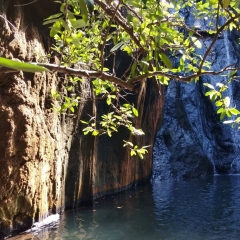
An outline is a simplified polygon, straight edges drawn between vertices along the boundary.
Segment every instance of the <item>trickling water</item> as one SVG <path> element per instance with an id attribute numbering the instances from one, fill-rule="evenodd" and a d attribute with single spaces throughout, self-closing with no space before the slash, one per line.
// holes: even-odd
<path id="1" fill-rule="evenodd" d="M 28 235 L 26 239 L 22 234 L 19 239 L 51 240 L 55 239 L 68 240 L 75 240 L 79 239 L 84 240 L 147 240 L 220 240 L 238 240 L 240 235 L 240 227 L 239 223 L 240 215 L 240 210 L 239 206 L 240 198 L 240 175 L 219 175 L 206 179 L 198 179 L 186 181 L 170 181 L 156 182 L 151 185 L 142 186 L 135 190 L 130 190 L 120 194 L 108 197 L 95 202 L 93 207 L 83 208 L 67 212 L 62 215 L 60 221 L 57 226 L 46 228 L 32 236 Z"/>
<path id="2" fill-rule="evenodd" d="M 235 155 L 237 156 L 233 161 L 231 165 L 231 168 L 230 173 L 239 173 L 240 171 L 240 163 L 238 157 L 238 144 L 236 140 L 238 136 L 237 129 L 235 128 L 231 128 L 231 133 L 233 141 L 233 147 Z M 229 45 L 231 44 L 229 40 L 229 35 L 228 30 L 224 30 L 226 31 L 223 31 L 223 36 L 225 51 L 226 52 L 225 59 L 225 67 L 230 65 L 233 63 L 233 59 L 230 54 L 230 50 Z M 231 82 L 228 87 L 227 95 L 229 96 L 230 100 L 230 107 L 234 107 L 233 93 L 232 88 L 233 88 Z M 226 75 L 224 78 L 224 83 L 227 83 L 229 80 L 229 76 L 230 72 L 228 71 L 227 70 Z M 235 120 L 237 118 L 233 115 L 232 114 L 231 120 Z"/>

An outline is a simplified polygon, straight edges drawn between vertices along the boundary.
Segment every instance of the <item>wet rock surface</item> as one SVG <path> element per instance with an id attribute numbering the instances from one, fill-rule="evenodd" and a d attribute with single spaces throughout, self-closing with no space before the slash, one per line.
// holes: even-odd
<path id="1" fill-rule="evenodd" d="M 222 123 L 219 119 L 219 115 L 216 114 L 216 107 L 208 98 L 204 96 L 205 92 L 209 90 L 203 85 L 204 81 L 215 86 L 217 82 L 226 83 L 228 79 L 225 72 L 225 76 L 202 76 L 197 84 L 191 83 L 188 84 L 172 81 L 167 88 L 166 93 L 164 109 L 164 118 L 163 125 L 157 135 L 154 147 L 153 168 L 153 181 L 157 181 L 173 177 L 178 178 L 200 177 L 215 173 L 223 174 L 234 173 L 239 173 L 240 160 L 239 155 L 240 151 L 239 147 L 240 139 L 240 133 L 238 129 Z M 232 33 L 226 33 L 220 36 L 217 40 L 208 59 L 213 65 L 212 70 L 218 71 L 224 67 L 233 64 L 239 65 L 239 56 L 238 33 L 234 32 Z M 231 100 L 231 106 L 235 106 L 239 109 L 240 105 L 239 90 L 239 83 L 237 79 L 230 84 L 224 96 L 230 96 Z M 204 36 L 204 40 L 207 46 L 212 42 L 212 36 Z M 205 49 L 204 47 L 197 52 L 203 56 Z M 188 19 L 186 23 L 193 24 L 193 20 Z"/>

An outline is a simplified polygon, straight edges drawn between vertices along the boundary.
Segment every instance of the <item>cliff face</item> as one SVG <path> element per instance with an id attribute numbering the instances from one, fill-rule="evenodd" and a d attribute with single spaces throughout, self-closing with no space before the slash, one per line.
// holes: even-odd
<path id="1" fill-rule="evenodd" d="M 152 148 L 144 161 L 137 158 L 131 158 L 126 149 L 122 147 L 122 139 L 132 138 L 122 131 L 111 138 L 104 137 L 98 138 L 83 135 L 79 119 L 85 119 L 88 115 L 102 114 L 101 103 L 89 102 L 80 104 L 75 116 L 63 115 L 59 116 L 51 110 L 53 104 L 59 104 L 51 99 L 50 94 L 51 89 L 57 89 L 61 94 L 66 94 L 65 86 L 68 80 L 63 76 L 47 73 L 36 74 L 18 72 L 0 75 L 0 149 L 1 153 L 0 160 L 0 232 L 6 234 L 13 230 L 23 230 L 30 227 L 34 221 L 40 221 L 48 215 L 62 210 L 65 206 L 69 208 L 76 207 L 83 201 L 89 201 L 104 194 L 121 190 L 135 183 L 149 179 L 152 166 Z M 0 34 L 0 51 L 2 56 L 17 58 L 24 61 L 38 61 L 46 52 L 50 45 L 47 35 L 47 28 L 42 27 L 42 20 L 58 10 L 58 6 L 48 0 L 42 0 L 26 6 L 20 6 L 24 1 L 11 0 L 0 4 L 1 15 L 0 22 L 1 29 Z M 155 87 L 152 81 L 148 81 L 139 86 L 139 93 L 134 97 L 135 105 L 139 110 L 139 116 L 135 124 L 146 132 L 145 136 L 134 140 L 139 145 L 153 145 L 154 136 L 161 117 L 163 101 L 162 97 L 163 91 Z M 87 96 L 91 93 L 91 88 L 87 83 L 79 86 Z M 49 7 L 42 10 L 43 4 Z"/>
<path id="2" fill-rule="evenodd" d="M 21 229 L 31 226 L 32 222 L 40 220 L 45 217 L 50 213 L 59 210 L 64 204 L 64 190 L 63 185 L 68 162 L 68 153 L 70 149 L 74 127 L 74 121 L 67 118 L 60 118 L 51 111 L 51 105 L 50 90 L 53 88 L 61 89 L 60 82 L 56 76 L 45 73 L 41 74 L 19 73 L 1 74 L 0 79 L 0 129 L 1 135 L 0 146 L 1 150 L 0 163 L 0 189 L 1 193 L 0 198 L 0 231 L 7 232 L 10 228 L 14 230 Z M 48 42 L 44 41 L 43 37 L 46 32 L 41 32 L 40 19 L 45 16 L 38 12 L 39 5 L 31 5 L 24 7 L 16 7 L 22 2 L 14 1 L 9 1 L 4 7 L 2 4 L 2 16 L 10 22 L 8 22 L 2 18 L 0 22 L 1 28 L 0 44 L 1 48 L 1 55 L 8 57 L 12 57 L 27 61 L 37 60 L 46 53 L 43 45 L 47 46 Z M 30 13 L 34 16 L 30 22 Z"/>
<path id="3" fill-rule="evenodd" d="M 153 179 L 155 181 L 172 178 L 187 178 L 203 176 L 215 173 L 219 174 L 240 173 L 240 161 L 239 156 L 240 150 L 239 146 L 240 140 L 240 133 L 238 129 L 222 123 L 219 119 L 219 115 L 216 114 L 216 107 L 208 98 L 204 96 L 205 92 L 209 90 L 202 83 L 207 82 L 215 86 L 217 82 L 226 83 L 228 79 L 225 72 L 225 76 L 206 76 L 201 78 L 197 84 L 192 83 L 188 84 L 173 82 L 167 87 L 164 110 L 164 120 L 162 128 L 157 134 L 154 148 Z M 212 51 L 211 55 L 208 59 L 213 65 L 213 70 L 218 71 L 224 67 L 233 64 L 239 65 L 239 44 L 238 46 L 239 33 L 234 32 L 221 34 L 218 38 Z M 231 100 L 231 106 L 236 106 L 239 110 L 239 81 L 235 80 L 230 85 L 224 96 L 230 96 Z M 194 19 L 190 16 L 186 15 L 186 21 L 189 26 L 194 26 Z M 204 39 L 207 46 L 212 42 L 212 36 L 205 35 Z M 204 51 L 204 47 L 197 52 L 203 55 Z M 203 22 L 202 30 L 205 30 Z"/>

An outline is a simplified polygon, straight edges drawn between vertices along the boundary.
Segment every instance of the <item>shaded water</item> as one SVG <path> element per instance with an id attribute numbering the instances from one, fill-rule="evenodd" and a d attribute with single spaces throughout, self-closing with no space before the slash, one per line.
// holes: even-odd
<path id="1" fill-rule="evenodd" d="M 34 237 L 33 239 L 76 240 L 80 239 L 113 240 L 131 240 L 135 239 L 144 240 L 214 240 L 240 240 L 240 175 L 219 175 L 206 179 L 200 179 L 185 181 L 168 181 L 146 185 L 123 193 L 105 198 L 95 202 L 93 207 L 84 208 L 68 212 L 61 216 L 61 220 L 57 226 L 45 230 Z"/>

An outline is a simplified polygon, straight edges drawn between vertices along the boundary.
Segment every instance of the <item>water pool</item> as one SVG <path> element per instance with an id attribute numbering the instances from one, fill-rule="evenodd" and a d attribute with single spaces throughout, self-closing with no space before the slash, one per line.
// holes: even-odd
<path id="1" fill-rule="evenodd" d="M 82 208 L 64 213 L 57 224 L 43 229 L 39 232 L 32 235 L 32 238 L 22 235 L 20 239 L 61 240 L 76 240 L 80 239 L 97 240 L 132 240 L 136 239 L 141 240 L 236 240 L 240 239 L 240 175 L 218 175 L 213 177 L 205 179 L 197 179 L 185 181 L 167 181 L 145 185 L 119 194 L 111 196 L 95 201 L 93 206 Z"/>

